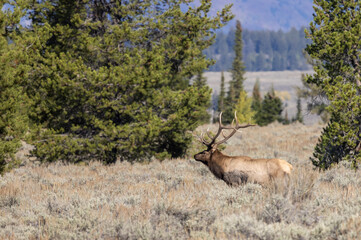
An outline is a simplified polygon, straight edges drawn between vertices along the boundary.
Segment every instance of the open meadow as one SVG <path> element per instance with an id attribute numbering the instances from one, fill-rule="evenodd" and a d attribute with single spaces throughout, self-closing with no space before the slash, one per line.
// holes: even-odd
<path id="1" fill-rule="evenodd" d="M 256 127 L 245 129 L 230 139 L 223 152 L 230 155 L 246 155 L 257 158 L 282 158 L 294 165 L 294 171 L 288 187 L 273 186 L 267 187 L 250 183 L 237 187 L 231 187 L 213 176 L 206 166 L 194 160 L 191 155 L 202 148 L 197 142 L 190 151 L 188 158 L 160 161 L 155 160 L 149 163 L 139 163 L 119 162 L 114 165 L 105 166 L 96 161 L 86 165 L 51 164 L 46 166 L 29 163 L 25 166 L 16 169 L 0 178 L 0 239 L 246 239 L 357 239 L 361 230 L 361 175 L 359 171 L 348 170 L 343 163 L 328 172 L 315 172 L 309 159 L 322 128 L 320 125 L 307 126 L 299 124 L 283 125 L 277 123 L 264 127 Z M 199 127 L 199 131 L 210 127 L 216 130 L 216 125 Z"/>

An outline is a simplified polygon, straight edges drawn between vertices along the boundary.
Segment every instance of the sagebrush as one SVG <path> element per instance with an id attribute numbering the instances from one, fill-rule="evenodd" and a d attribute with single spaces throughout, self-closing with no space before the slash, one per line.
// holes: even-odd
<path id="1" fill-rule="evenodd" d="M 251 183 L 237 187 L 230 187 L 221 180 L 217 179 L 203 164 L 196 162 L 191 155 L 187 158 L 152 162 L 148 164 L 121 162 L 106 166 L 99 162 L 93 162 L 86 166 L 56 163 L 45 166 L 28 165 L 17 169 L 0 178 L 0 238 L 13 239 L 246 239 L 357 239 L 361 228 L 361 192 L 359 186 L 361 182 L 361 173 L 341 164 L 327 172 L 314 171 L 308 159 L 312 152 L 323 126 L 305 126 L 297 123 L 285 126 L 277 124 L 245 130 L 231 139 L 223 151 L 230 155 L 247 155 L 252 157 L 279 158 L 289 161 L 295 167 L 289 187 L 276 186 L 267 188 Z M 216 129 L 216 125 L 202 126 L 199 130 Z M 194 152 L 201 150 L 199 145 L 194 145 Z"/>

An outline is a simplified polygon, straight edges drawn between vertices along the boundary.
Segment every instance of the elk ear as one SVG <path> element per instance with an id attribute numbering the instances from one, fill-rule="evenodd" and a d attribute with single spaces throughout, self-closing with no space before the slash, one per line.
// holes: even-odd
<path id="1" fill-rule="evenodd" d="M 211 151 L 211 153 L 213 153 L 218 149 L 216 148 L 212 148 Z"/>

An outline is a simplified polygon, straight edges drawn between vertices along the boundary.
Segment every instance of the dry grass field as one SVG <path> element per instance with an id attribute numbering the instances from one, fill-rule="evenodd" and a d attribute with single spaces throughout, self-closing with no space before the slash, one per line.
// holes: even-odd
<path id="1" fill-rule="evenodd" d="M 192 159 L 191 155 L 202 147 L 196 144 L 187 158 L 134 164 L 120 162 L 110 166 L 104 166 L 97 162 L 92 162 L 87 166 L 60 164 L 40 166 L 30 164 L 14 170 L 0 178 L 0 239 L 356 239 L 360 237 L 361 227 L 361 171 L 348 170 L 343 163 L 328 172 L 314 171 L 309 159 L 322 128 L 320 125 L 306 126 L 299 124 L 287 125 L 273 124 L 266 127 L 256 127 L 243 130 L 231 139 L 223 151 L 230 155 L 245 155 L 261 158 L 283 158 L 294 165 L 294 172 L 287 187 L 275 186 L 265 187 L 250 183 L 237 187 L 229 187 L 223 181 L 216 179 L 204 165 Z M 202 126 L 198 130 L 204 130 L 207 126 Z"/>

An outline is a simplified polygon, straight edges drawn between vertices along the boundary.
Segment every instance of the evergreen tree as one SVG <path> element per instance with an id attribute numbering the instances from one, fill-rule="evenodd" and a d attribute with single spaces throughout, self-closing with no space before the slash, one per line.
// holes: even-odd
<path id="1" fill-rule="evenodd" d="M 303 50 L 310 41 L 305 38 L 304 28 L 298 29 L 300 30 L 292 29 L 288 32 L 263 30 L 251 30 L 243 29 L 242 33 L 244 45 L 243 57 L 247 71 L 270 71 L 268 70 L 279 71 L 292 69 L 305 70 L 311 69 L 303 55 Z M 220 71 L 226 68 L 232 68 L 232 60 L 235 55 L 233 50 L 235 43 L 234 38 L 235 30 L 231 29 L 227 34 L 221 33 L 217 34 L 216 43 L 205 51 L 206 55 L 211 58 L 217 58 L 218 60 L 215 65 L 210 67 L 210 71 Z"/>
<path id="2" fill-rule="evenodd" d="M 257 77 L 255 84 L 253 88 L 252 97 L 252 106 L 251 104 L 252 109 L 255 113 L 255 114 L 254 118 L 255 122 L 259 122 L 260 113 L 262 106 L 262 98 L 260 88 L 260 82 L 258 78 Z"/>
<path id="3" fill-rule="evenodd" d="M 275 71 L 281 71 L 286 69 L 284 62 L 285 64 L 285 62 L 281 55 L 277 52 L 273 55 L 272 66 L 272 70 Z"/>
<path id="4" fill-rule="evenodd" d="M 222 70 L 221 75 L 220 93 L 218 99 L 218 110 L 219 112 L 223 112 L 225 108 L 224 103 L 225 105 L 225 82 L 224 73 Z"/>
<path id="5" fill-rule="evenodd" d="M 330 119 L 330 115 L 328 111 L 327 112 L 327 107 L 329 104 L 329 102 L 326 95 L 324 91 L 322 91 L 321 87 L 316 85 L 317 84 L 307 82 L 307 78 L 303 73 L 301 78 L 303 86 L 304 87 L 298 87 L 297 89 L 297 93 L 298 97 L 305 99 L 307 102 L 307 110 L 312 113 L 320 116 L 322 121 L 326 124 Z"/>
<path id="6" fill-rule="evenodd" d="M 252 102 L 252 98 L 248 97 L 246 91 L 242 90 L 239 95 L 237 105 L 236 103 L 235 109 L 237 116 L 238 121 L 241 123 L 251 123 L 255 122 L 253 120 L 255 113 L 252 109 L 251 106 Z"/>
<path id="7" fill-rule="evenodd" d="M 272 57 L 273 52 L 271 44 L 272 43 L 271 36 L 271 32 L 268 30 L 266 30 L 262 32 L 262 37 L 260 37 L 259 46 L 259 51 L 266 55 L 270 57 Z"/>
<path id="8" fill-rule="evenodd" d="M 290 124 L 290 120 L 289 120 L 287 108 L 285 111 L 285 115 L 283 120 L 283 124 L 287 125 Z"/>
<path id="9" fill-rule="evenodd" d="M 194 80 L 193 85 L 194 86 L 198 88 L 201 88 L 207 86 L 207 79 L 204 77 L 202 72 L 199 72 L 196 76 Z"/>
<path id="10" fill-rule="evenodd" d="M 23 14 L 17 6 L 12 6 L 13 10 L 5 10 L 4 7 L 5 3 L 9 7 L 11 2 L 0 0 L 0 55 L 0 140 L 0 173 L 11 168 L 17 164 L 14 154 L 20 145 L 20 141 L 28 129 L 27 108 L 28 100 L 24 94 L 23 88 L 22 86 L 27 70 L 21 65 L 24 60 L 23 55 L 24 50 L 21 45 L 14 44 L 21 27 L 20 20 Z"/>
<path id="11" fill-rule="evenodd" d="M 272 36 L 274 36 L 273 41 L 273 48 L 274 52 L 277 52 L 280 56 L 284 57 L 282 58 L 283 60 L 285 55 L 286 55 L 288 50 L 288 43 L 286 38 L 286 34 L 281 30 L 279 30 Z M 282 67 L 286 67 L 286 65 L 282 65 Z M 285 68 L 281 69 L 284 70 Z M 304 36 L 303 37 L 304 39 Z"/>
<path id="12" fill-rule="evenodd" d="M 295 119 L 295 121 L 297 121 L 301 123 L 303 123 L 302 108 L 301 99 L 299 96 L 297 99 L 297 111 Z"/>
<path id="13" fill-rule="evenodd" d="M 265 95 L 263 100 L 262 103 L 261 110 L 257 113 L 256 118 L 256 123 L 260 125 L 260 126 L 264 126 L 269 124 L 277 120 L 278 121 L 282 121 L 282 117 L 281 115 L 283 108 L 281 99 L 275 95 L 275 92 L 273 86 L 270 91 Z"/>
<path id="14" fill-rule="evenodd" d="M 208 112 L 210 112 L 209 115 L 210 123 L 215 123 L 219 114 L 218 113 L 218 104 L 219 96 L 216 91 L 212 93 L 211 102 L 211 107 Z"/>
<path id="15" fill-rule="evenodd" d="M 95 159 L 113 163 L 116 159 L 134 161 L 153 158 L 176 157 L 184 154 L 191 139 L 189 131 L 195 128 L 205 110 L 209 106 L 211 91 L 207 86 L 198 87 L 189 84 L 191 77 L 207 68 L 213 62 L 206 59 L 202 52 L 213 43 L 215 31 L 232 18 L 229 5 L 215 17 L 207 17 L 211 6 L 211 1 L 202 1 L 200 6 L 194 8 L 190 1 L 162 0 L 113 2 L 115 1 L 80 1 L 58 0 L 42 1 L 31 1 L 30 6 L 24 5 L 24 11 L 29 13 L 32 25 L 28 32 L 35 40 L 30 49 L 32 51 L 31 72 L 26 90 L 33 101 L 31 119 L 49 130 L 43 134 L 43 140 L 36 143 L 36 155 L 43 161 L 65 160 L 74 162 Z M 185 13 L 181 8 L 182 3 L 190 6 Z"/>
<path id="16" fill-rule="evenodd" d="M 237 20 L 236 24 L 235 39 L 234 49 L 235 57 L 233 61 L 231 73 L 232 73 L 232 79 L 229 85 L 229 91 L 227 97 L 226 104 L 227 102 L 227 107 L 223 116 L 225 122 L 230 122 L 233 118 L 233 112 L 240 96 L 240 92 L 244 90 L 243 83 L 245 79 L 244 77 L 245 71 L 245 67 L 243 61 L 242 53 L 243 49 L 242 34 L 242 29 L 240 21 Z"/>
<path id="17" fill-rule="evenodd" d="M 201 91 L 203 91 L 208 88 L 207 85 L 207 80 L 203 75 L 202 71 L 196 75 L 196 76 L 192 85 Z M 199 115 L 199 122 L 202 123 L 209 123 L 210 118 L 210 114 L 207 112 L 207 108 L 205 107 L 201 112 Z M 211 104 L 211 101 L 207 106 L 208 108 Z"/>
<path id="18" fill-rule="evenodd" d="M 253 88 L 252 97 L 252 109 L 256 112 L 260 111 L 261 107 L 262 99 L 260 88 L 260 83 L 259 78 L 257 78 Z"/>
<path id="19" fill-rule="evenodd" d="M 243 60 L 243 55 L 242 51 L 243 51 L 242 29 L 240 21 L 237 21 L 236 24 L 235 38 L 235 42 L 234 49 L 235 57 L 232 64 L 232 72 L 231 70 L 232 76 L 231 85 L 230 85 L 234 90 L 236 94 L 235 99 L 231 99 L 231 101 L 234 101 L 238 99 L 240 95 L 238 94 L 243 90 L 244 90 L 243 84 L 245 79 L 244 76 L 245 72 L 245 68 Z"/>
<path id="20" fill-rule="evenodd" d="M 326 169 L 339 162 L 345 160 L 351 162 L 353 167 L 357 167 L 361 157 L 360 147 L 361 143 L 361 73 L 361 44 L 360 40 L 361 30 L 361 14 L 360 9 L 361 5 L 361 1 L 320 0 L 313 3 L 316 5 L 313 23 L 311 22 L 309 31 L 306 31 L 307 36 L 312 40 L 312 44 L 308 45 L 306 49 L 307 53 L 314 59 L 315 63 L 314 69 L 315 73 L 313 76 L 308 76 L 307 82 L 314 84 L 321 89 L 325 93 L 330 104 L 327 109 L 330 114 L 331 118 L 328 124 L 324 129 L 315 150 L 312 160 L 313 164 L 321 169 Z"/>
<path id="21" fill-rule="evenodd" d="M 294 27 L 287 33 L 288 43 L 288 50 L 287 54 L 288 64 L 287 69 L 290 70 L 294 70 L 298 68 L 300 59 L 299 53 L 299 49 L 300 43 L 299 39 L 298 32 Z"/>
<path id="22" fill-rule="evenodd" d="M 262 53 L 258 53 L 260 54 L 257 54 L 256 61 L 256 65 L 257 63 L 255 71 L 259 71 L 266 70 L 267 66 L 266 57 L 266 55 Z"/>

